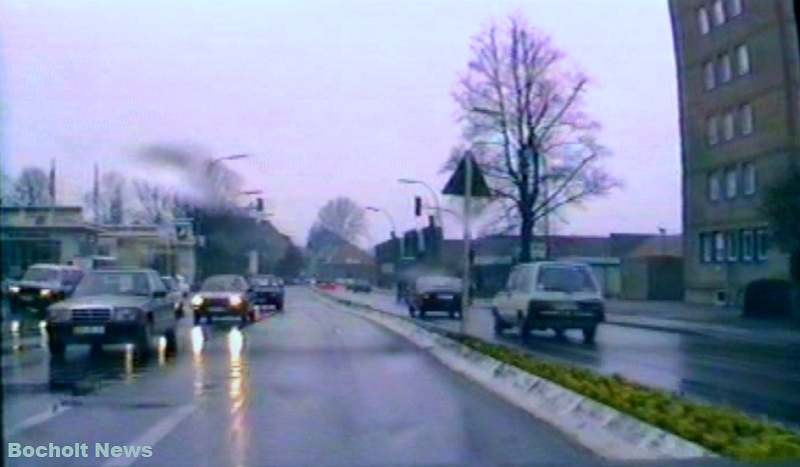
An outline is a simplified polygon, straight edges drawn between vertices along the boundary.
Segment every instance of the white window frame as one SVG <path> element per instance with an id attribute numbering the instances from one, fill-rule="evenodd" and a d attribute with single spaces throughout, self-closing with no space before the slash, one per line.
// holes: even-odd
<path id="1" fill-rule="evenodd" d="M 742 190 L 744 195 L 751 196 L 755 194 L 757 189 L 757 180 L 756 167 L 754 162 L 747 162 L 742 165 Z"/>
<path id="2" fill-rule="evenodd" d="M 750 62 L 750 55 L 748 45 L 743 43 L 738 45 L 735 49 L 736 65 L 737 76 L 743 76 L 749 74 L 751 69 Z"/>
<path id="3" fill-rule="evenodd" d="M 764 261 L 768 260 L 769 243 L 768 232 L 767 228 L 759 228 L 754 231 L 754 254 L 755 258 L 759 261 Z"/>
<path id="4" fill-rule="evenodd" d="M 738 262 L 739 258 L 739 232 L 735 230 L 727 232 L 726 236 L 727 246 L 727 258 L 728 262 Z"/>
<path id="5" fill-rule="evenodd" d="M 722 122 L 722 129 L 723 137 L 724 141 L 731 141 L 735 136 L 735 117 L 733 111 L 728 111 L 723 115 Z"/>
<path id="6" fill-rule="evenodd" d="M 719 143 L 720 140 L 719 135 L 719 117 L 716 115 L 712 115 L 706 119 L 707 131 L 707 141 L 709 146 L 713 146 Z"/>
<path id="7" fill-rule="evenodd" d="M 709 200 L 714 201 L 718 201 L 721 199 L 722 187 L 721 179 L 719 171 L 712 171 L 708 176 L 708 196 Z"/>
<path id="8" fill-rule="evenodd" d="M 739 123 L 740 133 L 742 136 L 746 136 L 752 134 L 754 130 L 754 121 L 752 105 L 747 103 L 740 106 L 739 111 Z"/>
<path id="9" fill-rule="evenodd" d="M 741 260 L 744 262 L 749 262 L 753 261 L 754 257 L 754 234 L 753 230 L 749 229 L 745 229 L 741 231 L 741 239 L 740 243 L 741 253 Z"/>
<path id="10" fill-rule="evenodd" d="M 725 199 L 733 199 L 737 197 L 738 191 L 738 167 L 733 167 L 725 170 L 724 173 Z"/>
<path id="11" fill-rule="evenodd" d="M 727 83 L 731 81 L 733 77 L 732 68 L 732 62 L 730 53 L 727 52 L 722 54 L 718 57 L 719 73 L 719 83 Z"/>
<path id="12" fill-rule="evenodd" d="M 713 90 L 716 86 L 716 77 L 715 64 L 713 60 L 709 60 L 703 64 L 704 78 L 704 87 L 706 91 Z"/>
<path id="13" fill-rule="evenodd" d="M 708 11 L 706 7 L 702 7 L 697 10 L 697 14 L 698 28 L 701 35 L 706 35 L 710 32 L 711 26 L 710 19 Z"/>
<path id="14" fill-rule="evenodd" d="M 722 0 L 715 0 L 712 4 L 712 14 L 713 22 L 715 26 L 720 26 L 726 23 L 726 17 L 724 5 Z"/>
<path id="15" fill-rule="evenodd" d="M 706 232 L 704 233 L 700 233 L 699 239 L 700 243 L 700 263 L 713 263 L 713 242 L 712 235 Z"/>

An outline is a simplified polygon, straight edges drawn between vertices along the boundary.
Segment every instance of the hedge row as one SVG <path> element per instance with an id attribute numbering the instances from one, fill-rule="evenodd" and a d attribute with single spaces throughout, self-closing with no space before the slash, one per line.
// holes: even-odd
<path id="1" fill-rule="evenodd" d="M 618 376 L 602 376 L 585 369 L 539 361 L 521 351 L 460 335 L 450 335 L 454 339 L 475 350 L 523 370 L 551 381 L 681 437 L 694 442 L 720 455 L 747 461 L 770 461 L 800 459 L 800 435 L 782 426 L 752 417 L 732 409 L 705 405 L 688 401 L 672 394 L 643 386 L 626 380 Z"/>

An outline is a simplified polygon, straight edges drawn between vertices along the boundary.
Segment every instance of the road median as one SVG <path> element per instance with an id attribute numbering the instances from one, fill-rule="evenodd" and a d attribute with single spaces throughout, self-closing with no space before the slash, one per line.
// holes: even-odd
<path id="1" fill-rule="evenodd" d="M 800 459 L 800 436 L 791 430 L 767 421 L 754 419 L 731 409 L 707 406 L 687 401 L 672 394 L 642 386 L 617 377 L 602 376 L 587 370 L 537 360 L 528 354 L 502 345 L 490 343 L 477 338 L 446 331 L 357 302 L 328 294 L 320 294 L 327 298 L 348 306 L 350 310 L 405 337 L 428 351 L 443 364 L 474 381 L 536 417 L 546 421 L 598 455 L 614 460 L 683 459 L 724 456 L 746 461 Z"/>

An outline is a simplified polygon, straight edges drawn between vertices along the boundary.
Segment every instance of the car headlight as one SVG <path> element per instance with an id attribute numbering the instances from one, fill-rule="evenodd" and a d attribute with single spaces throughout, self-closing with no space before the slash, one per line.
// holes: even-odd
<path id="1" fill-rule="evenodd" d="M 48 289 L 41 289 L 39 293 L 40 297 L 43 298 L 49 298 L 52 294 L 52 290 Z"/>
<path id="2" fill-rule="evenodd" d="M 243 302 L 243 298 L 239 295 L 233 295 L 229 298 L 229 302 L 230 306 L 235 307 L 239 307 Z"/>
<path id="3" fill-rule="evenodd" d="M 114 321 L 133 321 L 137 320 L 140 312 L 139 308 L 133 308 L 128 307 L 124 308 L 114 308 Z"/>
<path id="4" fill-rule="evenodd" d="M 198 295 L 194 295 L 191 300 L 191 304 L 195 307 L 199 307 L 203 304 L 204 300 L 202 296 Z"/>
<path id="5" fill-rule="evenodd" d="M 21 289 L 20 288 L 19 286 L 9 286 L 9 292 L 13 294 L 15 294 L 19 293 Z"/>
<path id="6" fill-rule="evenodd" d="M 70 309 L 62 307 L 48 307 L 48 318 L 50 321 L 59 322 L 69 321 L 71 318 L 71 313 Z"/>

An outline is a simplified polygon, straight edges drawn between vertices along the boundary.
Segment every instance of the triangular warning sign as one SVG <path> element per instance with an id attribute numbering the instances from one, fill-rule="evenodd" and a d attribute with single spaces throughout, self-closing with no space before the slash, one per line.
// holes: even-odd
<path id="1" fill-rule="evenodd" d="M 443 189 L 442 193 L 446 195 L 465 196 L 466 179 L 466 163 L 468 157 L 471 162 L 471 181 L 471 197 L 490 197 L 491 193 L 480 166 L 475 161 L 472 155 L 466 155 L 459 163 L 455 171 Z"/>

